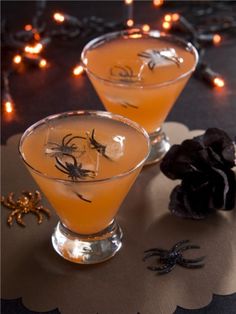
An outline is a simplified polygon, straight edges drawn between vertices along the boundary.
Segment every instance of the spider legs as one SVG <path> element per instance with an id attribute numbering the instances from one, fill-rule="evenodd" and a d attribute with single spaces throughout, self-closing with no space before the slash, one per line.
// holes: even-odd
<path id="1" fill-rule="evenodd" d="M 177 264 L 183 267 L 193 269 L 200 268 L 204 266 L 203 259 L 204 261 L 205 256 L 199 257 L 194 259 L 184 258 L 181 253 L 189 249 L 197 249 L 201 248 L 197 245 L 192 245 L 188 244 L 190 240 L 182 240 L 175 244 L 170 250 L 166 250 L 155 248 L 150 249 L 145 251 L 143 260 L 145 261 L 147 259 L 156 256 L 160 258 L 157 260 L 158 264 L 154 266 L 149 266 L 147 267 L 149 270 L 156 271 L 160 274 L 164 274 L 170 272 L 175 266 Z"/>
<path id="2" fill-rule="evenodd" d="M 168 273 L 172 270 L 173 270 L 173 268 L 177 265 L 174 263 L 167 263 L 169 264 L 165 264 L 161 266 L 148 266 L 147 268 L 152 271 L 158 271 L 156 272 L 160 275 Z"/>

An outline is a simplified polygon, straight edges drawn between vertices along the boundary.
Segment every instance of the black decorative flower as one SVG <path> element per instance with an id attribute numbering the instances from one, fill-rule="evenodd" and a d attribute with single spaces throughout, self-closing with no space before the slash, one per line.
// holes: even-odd
<path id="1" fill-rule="evenodd" d="M 169 208 L 172 213 L 181 217 L 197 219 L 202 219 L 218 209 L 227 210 L 233 209 L 235 204 L 236 188 L 236 183 L 235 174 L 232 169 L 236 164 L 236 159 L 235 145 L 228 135 L 223 130 L 215 128 L 209 128 L 203 135 L 196 137 L 191 140 L 184 140 L 181 145 L 173 145 L 163 159 L 160 165 L 161 171 L 168 177 L 173 180 L 178 179 L 182 180 L 180 185 L 176 186 L 171 193 L 170 198 Z"/>

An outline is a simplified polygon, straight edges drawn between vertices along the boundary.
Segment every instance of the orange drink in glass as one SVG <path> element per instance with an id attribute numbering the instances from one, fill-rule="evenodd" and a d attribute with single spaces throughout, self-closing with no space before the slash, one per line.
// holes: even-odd
<path id="1" fill-rule="evenodd" d="M 25 131 L 21 139 L 19 149 L 24 162 L 35 180 L 59 216 L 60 220 L 52 236 L 53 247 L 65 259 L 78 263 L 86 264 L 97 263 L 109 259 L 122 247 L 122 232 L 120 227 L 114 219 L 121 204 L 140 171 L 149 153 L 149 138 L 145 130 L 137 124 L 123 117 L 106 112 L 92 111 L 76 111 L 50 116 L 38 122 Z M 140 145 L 132 146 L 135 141 Z"/>
<path id="2" fill-rule="evenodd" d="M 130 30 L 105 34 L 89 42 L 84 48 L 81 57 L 83 65 L 86 70 L 89 77 L 102 102 L 107 110 L 127 117 L 143 126 L 148 131 L 151 142 L 151 151 L 146 164 L 150 164 L 159 161 L 170 147 L 169 142 L 161 127 L 173 105 L 189 79 L 197 64 L 198 58 L 197 52 L 193 45 L 173 36 L 163 34 L 157 31 L 151 31 L 145 32 L 138 29 L 130 29 Z"/>

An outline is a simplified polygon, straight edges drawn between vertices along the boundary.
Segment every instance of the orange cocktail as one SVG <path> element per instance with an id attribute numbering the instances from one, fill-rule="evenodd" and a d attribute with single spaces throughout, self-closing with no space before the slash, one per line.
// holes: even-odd
<path id="1" fill-rule="evenodd" d="M 108 111 L 120 114 L 126 116 L 142 125 L 149 133 L 153 146 L 149 159 L 149 163 L 159 160 L 169 147 L 168 141 L 161 130 L 161 127 L 174 103 L 186 84 L 197 63 L 198 56 L 196 50 L 192 45 L 174 37 L 161 34 L 157 31 L 144 32 L 136 29 L 126 31 L 111 33 L 97 38 L 86 45 L 82 53 L 82 61 L 91 81 L 93 84 L 100 98 Z"/>
<path id="2" fill-rule="evenodd" d="M 149 151 L 148 135 L 141 127 L 125 118 L 104 112 L 70 112 L 49 117 L 36 123 L 25 132 L 20 142 L 20 152 L 32 175 L 56 211 L 61 221 L 57 227 L 52 237 L 53 245 L 59 254 L 68 259 L 80 263 L 94 263 L 110 258 L 121 246 L 121 228 L 115 223 L 114 218 L 122 202 L 140 171 Z M 138 141 L 139 145 L 134 148 L 132 143 Z"/>

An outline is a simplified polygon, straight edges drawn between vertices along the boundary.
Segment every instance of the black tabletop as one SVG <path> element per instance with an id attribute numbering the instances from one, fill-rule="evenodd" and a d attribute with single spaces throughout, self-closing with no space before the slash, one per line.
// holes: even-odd
<path id="1" fill-rule="evenodd" d="M 3 111 L 2 118 L 2 143 L 5 144 L 8 138 L 13 135 L 22 132 L 35 122 L 49 115 L 65 111 L 85 109 L 105 110 L 101 102 L 85 74 L 75 78 L 72 74 L 73 67 L 80 62 L 80 56 L 82 49 L 87 42 L 99 34 L 95 32 L 65 40 L 58 38 L 54 38 L 42 54 L 48 60 L 49 66 L 45 69 L 40 69 L 33 67 L 26 68 L 10 76 L 10 87 L 11 95 L 14 101 L 15 111 L 11 119 Z M 227 35 L 219 46 L 211 46 L 207 48 L 204 58 L 206 62 L 225 79 L 225 88 L 213 88 L 202 80 L 192 77 L 168 116 L 166 121 L 174 121 L 182 123 L 191 129 L 206 129 L 210 127 L 218 127 L 223 129 L 233 138 L 236 134 L 236 65 L 235 61 L 236 49 L 236 41 L 231 37 Z M 56 28 L 52 19 L 53 13 L 59 11 L 82 19 L 86 17 L 95 16 L 103 18 L 107 22 L 118 22 L 123 23 L 127 16 L 126 8 L 123 1 L 47 1 L 44 16 L 48 29 Z M 154 7 L 152 1 L 136 1 L 133 6 L 133 17 L 136 24 L 148 24 L 153 28 L 159 28 L 164 14 L 171 11 L 189 10 L 193 4 L 201 6 L 197 1 L 170 1 L 161 7 Z M 27 24 L 31 24 L 36 8 L 36 1 L 2 1 L 2 17 L 11 32 L 15 32 L 23 28 Z M 236 313 L 236 298 L 234 294 L 227 299 L 217 298 L 212 303 L 212 310 L 210 306 L 198 311 L 196 310 L 192 313 Z M 34 313 L 21 308 L 21 302 L 19 301 L 3 302 L 3 313 Z M 13 50 L 4 48 L 2 55 L 4 69 L 9 69 L 9 62 L 16 52 Z M 189 313 L 185 309 L 177 308 L 176 313 Z M 232 12 L 236 13 L 236 5 L 232 1 Z M 57 313 L 56 309 L 50 313 Z"/>

